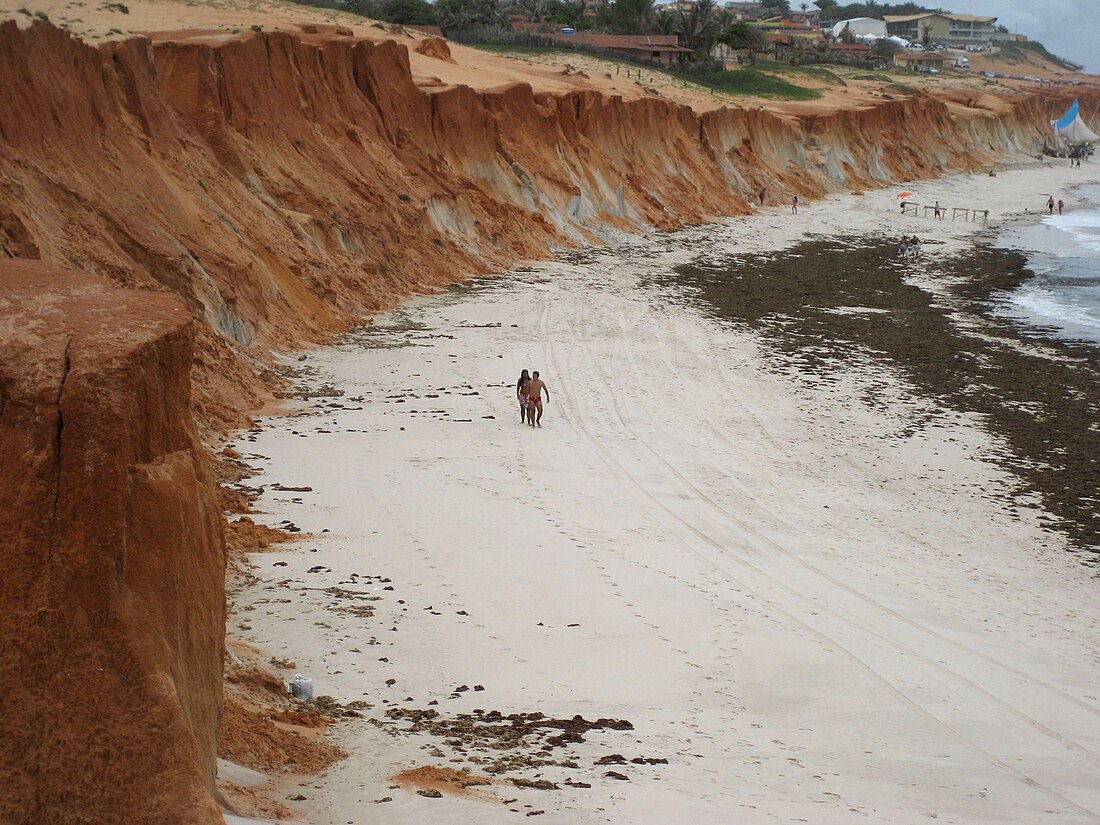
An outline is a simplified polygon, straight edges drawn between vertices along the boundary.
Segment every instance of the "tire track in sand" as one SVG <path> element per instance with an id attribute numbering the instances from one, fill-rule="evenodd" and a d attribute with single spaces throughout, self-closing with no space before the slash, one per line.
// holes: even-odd
<path id="1" fill-rule="evenodd" d="M 1023 783 L 1082 815 L 1100 822 L 1100 815 L 1072 800 L 1013 766 L 939 717 L 908 695 L 836 638 L 795 614 L 796 607 L 790 600 L 809 601 L 817 613 L 824 607 L 804 594 L 794 590 L 742 556 L 730 554 L 728 548 L 690 520 L 678 513 L 649 491 L 613 453 L 603 446 L 587 426 L 577 402 L 578 394 L 573 387 L 571 370 L 561 362 L 549 333 L 550 306 L 545 304 L 538 328 L 548 359 L 553 365 L 568 405 L 559 405 L 566 415 L 568 406 L 575 406 L 575 413 L 568 416 L 570 423 L 588 442 L 632 499 L 649 510 L 658 509 L 684 528 L 704 546 L 716 551 L 721 561 L 717 561 L 683 536 L 678 537 L 685 549 L 705 559 L 709 564 L 808 634 L 840 651 L 846 659 L 898 700 L 992 764 L 1016 777 Z M 653 455 L 676 477 L 711 506 L 724 514 L 743 536 L 745 545 L 752 546 L 752 540 L 773 546 L 771 539 L 755 533 L 702 493 L 658 454 Z M 616 408 L 619 421 L 635 441 L 652 451 L 650 446 L 626 425 L 620 408 Z M 752 583 L 738 576 L 727 565 L 731 561 L 758 579 Z M 786 604 L 780 602 L 781 595 L 765 595 L 765 587 L 787 593 Z M 590 367 L 598 372 L 598 359 L 592 358 L 589 350 Z M 1026 724 L 1042 725 L 1015 711 Z M 835 619 L 851 623 L 850 619 L 830 610 Z M 1089 749 L 1074 743 L 1085 753 L 1092 754 Z M 891 638 L 881 637 L 885 642 L 897 645 Z M 1064 738 L 1055 732 L 1049 731 L 1054 738 Z"/>

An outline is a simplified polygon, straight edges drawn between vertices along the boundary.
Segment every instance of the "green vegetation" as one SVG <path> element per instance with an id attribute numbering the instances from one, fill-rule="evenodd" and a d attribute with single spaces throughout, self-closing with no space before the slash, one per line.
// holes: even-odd
<path id="1" fill-rule="evenodd" d="M 571 52 L 559 46 L 493 43 L 471 43 L 470 45 L 480 50 L 505 55 L 555 55 L 568 56 Z"/>
<path id="2" fill-rule="evenodd" d="M 28 9 L 24 7 L 20 7 L 16 12 L 28 16 L 32 16 L 32 13 Z"/>
<path id="3" fill-rule="evenodd" d="M 881 39 L 876 41 L 872 48 L 872 53 L 877 56 L 892 61 L 893 56 L 902 50 L 902 47 L 896 43 L 888 39 Z"/>
<path id="4" fill-rule="evenodd" d="M 794 67 L 787 64 L 768 62 L 765 66 L 767 72 L 754 68 L 726 71 L 704 64 L 692 69 L 676 71 L 644 61 L 634 61 L 599 49 L 565 48 L 559 45 L 509 44 L 511 43 L 471 43 L 476 48 L 494 53 L 520 55 L 545 55 L 567 60 L 573 55 L 582 54 L 606 63 L 609 69 L 616 66 L 624 67 L 631 72 L 645 71 L 671 79 L 689 87 L 693 85 L 705 90 L 732 96 L 758 96 L 776 99 L 807 100 L 820 98 L 820 92 L 790 82 L 770 72 L 783 70 L 817 76 L 818 72 L 831 76 L 836 83 L 844 83 L 840 78 L 825 70 L 814 67 Z"/>
<path id="5" fill-rule="evenodd" d="M 34 11 L 34 17 L 45 21 L 49 21 L 48 15 L 43 11 Z"/>
<path id="6" fill-rule="evenodd" d="M 383 0 L 377 3 L 376 13 L 367 15 L 390 22 L 406 25 L 437 25 L 439 21 L 439 14 L 435 5 L 425 0 Z"/>
<path id="7" fill-rule="evenodd" d="M 124 3 L 118 2 L 108 2 L 103 5 L 102 8 L 109 11 L 116 11 L 125 14 L 129 14 L 129 8 Z"/>
<path id="8" fill-rule="evenodd" d="M 822 95 L 815 90 L 793 84 L 782 78 L 752 69 L 740 69 L 731 71 L 718 70 L 691 72 L 685 76 L 691 82 L 728 95 L 745 95 L 794 100 L 809 100 L 818 98 Z"/>
<path id="9" fill-rule="evenodd" d="M 921 96 L 921 92 L 912 87 L 902 83 L 892 83 L 888 88 L 892 91 L 911 97 L 917 97 Z"/>
<path id="10" fill-rule="evenodd" d="M 295 4 L 347 12 L 372 19 L 407 25 L 438 25 L 439 15 L 435 4 L 426 0 L 292 0 Z"/>
<path id="11" fill-rule="evenodd" d="M 505 27 L 507 19 L 498 0 L 438 0 L 435 4 L 439 20 L 439 24 L 445 32 L 492 27 Z"/>
<path id="12" fill-rule="evenodd" d="M 656 15 L 654 0 L 600 0 L 597 9 L 597 26 L 609 32 L 621 34 L 644 34 L 653 31 Z"/>
<path id="13" fill-rule="evenodd" d="M 801 75 L 834 85 L 846 85 L 844 81 L 836 72 L 818 65 L 798 65 L 780 61 L 768 60 L 756 60 L 751 68 L 757 71 L 781 74 Z"/>
<path id="14" fill-rule="evenodd" d="M 1037 41 L 1028 40 L 1016 42 L 1008 41 L 1000 44 L 1000 51 L 992 55 L 992 59 L 1008 62 L 1027 59 L 1028 52 L 1065 69 L 1075 70 L 1076 66 L 1048 51 L 1043 44 Z"/>
<path id="15" fill-rule="evenodd" d="M 814 4 L 821 10 L 821 16 L 823 20 L 844 20 L 862 17 L 881 19 L 886 15 L 907 15 L 939 11 L 937 7 L 926 7 L 913 2 L 897 3 L 881 3 L 874 1 L 841 4 L 834 0 L 820 0 Z"/>

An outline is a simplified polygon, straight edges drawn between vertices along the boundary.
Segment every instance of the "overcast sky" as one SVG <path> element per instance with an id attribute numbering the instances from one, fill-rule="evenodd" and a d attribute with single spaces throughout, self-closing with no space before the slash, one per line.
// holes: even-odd
<path id="1" fill-rule="evenodd" d="M 1085 66 L 1088 72 L 1100 73 L 1100 0 L 937 0 L 924 0 L 921 4 L 927 7 L 940 6 L 953 12 L 997 16 L 999 24 L 1043 43 L 1052 53 Z"/>

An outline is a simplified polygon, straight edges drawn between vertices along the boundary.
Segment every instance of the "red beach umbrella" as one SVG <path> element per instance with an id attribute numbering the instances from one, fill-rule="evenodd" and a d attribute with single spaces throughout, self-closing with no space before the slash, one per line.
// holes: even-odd
<path id="1" fill-rule="evenodd" d="M 898 194 L 897 197 L 899 199 L 907 199 L 913 197 L 913 192 L 905 191 Z"/>

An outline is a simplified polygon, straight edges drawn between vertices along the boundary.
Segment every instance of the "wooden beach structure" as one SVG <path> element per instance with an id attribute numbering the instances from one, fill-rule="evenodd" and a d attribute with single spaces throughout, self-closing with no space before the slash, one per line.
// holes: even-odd
<path id="1" fill-rule="evenodd" d="M 988 221 L 989 210 L 972 207 L 948 207 L 940 205 L 938 209 L 941 218 L 950 210 L 952 222 L 959 218 L 965 221 L 975 222 L 979 220 Z M 927 218 L 931 213 L 934 217 L 938 208 L 934 205 L 923 205 L 910 202 L 901 202 L 901 214 L 911 214 L 915 217 L 921 217 L 921 210 L 923 210 L 923 217 Z"/>

